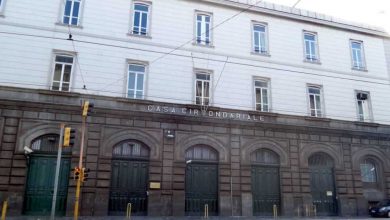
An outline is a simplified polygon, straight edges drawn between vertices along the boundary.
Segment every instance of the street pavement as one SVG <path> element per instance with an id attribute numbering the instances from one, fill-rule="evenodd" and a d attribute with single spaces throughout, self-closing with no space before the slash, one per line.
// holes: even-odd
<path id="1" fill-rule="evenodd" d="M 307 220 L 334 220 L 338 219 L 342 220 L 355 219 L 366 220 L 383 219 L 381 218 L 359 217 L 310 217 L 312 218 L 304 217 L 280 217 L 276 218 L 250 217 L 223 217 L 220 216 L 216 217 L 209 217 L 208 220 L 273 220 L 277 219 L 284 220 L 289 220 L 287 219 L 296 220 L 300 219 Z M 133 216 L 130 220 L 207 220 L 206 218 L 200 217 L 147 217 Z M 91 217 L 79 217 L 79 220 L 129 220 L 128 218 L 122 217 L 104 216 L 106 217 L 95 217 L 89 216 Z M 22 216 L 24 217 L 7 217 L 6 220 L 50 220 L 50 217 L 28 217 Z M 73 217 L 61 217 L 59 218 L 54 218 L 57 220 L 73 220 Z"/>

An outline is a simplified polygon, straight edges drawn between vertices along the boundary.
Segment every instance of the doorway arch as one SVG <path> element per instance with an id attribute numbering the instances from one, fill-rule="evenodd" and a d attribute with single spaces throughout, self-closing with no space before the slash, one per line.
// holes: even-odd
<path id="1" fill-rule="evenodd" d="M 309 157 L 308 162 L 310 174 L 310 178 L 311 192 L 313 203 L 317 211 L 317 215 L 324 216 L 333 216 L 337 215 L 337 208 L 336 193 L 334 177 L 334 168 L 335 164 L 333 158 L 327 154 L 322 152 L 318 152 L 313 154 Z"/>
<path id="2" fill-rule="evenodd" d="M 112 152 L 112 159 L 111 182 L 109 200 L 109 215 L 123 216 L 125 215 L 128 203 L 132 203 L 132 214 L 137 215 L 147 215 L 147 197 L 149 166 L 150 149 L 144 143 L 134 140 L 126 140 L 115 145 Z"/>
<path id="3" fill-rule="evenodd" d="M 28 168 L 25 192 L 23 210 L 23 215 L 44 216 L 50 215 L 52 202 L 54 183 L 55 172 L 57 160 L 57 155 L 60 135 L 54 134 L 46 134 L 34 139 L 31 143 L 30 147 L 33 151 L 28 160 Z M 66 211 L 69 178 L 71 159 L 71 148 L 64 148 L 61 161 L 59 181 L 56 206 L 56 216 L 65 216 Z"/>
<path id="4" fill-rule="evenodd" d="M 252 165 L 251 169 L 252 183 L 253 207 L 253 215 L 258 216 L 273 216 L 273 209 L 275 205 L 280 211 L 280 176 L 279 172 L 280 162 L 280 158 L 278 154 L 273 151 L 268 149 L 263 148 L 252 152 L 250 156 Z"/>
<path id="5" fill-rule="evenodd" d="M 211 147 L 206 145 L 196 145 L 186 150 L 185 155 L 186 162 L 185 183 L 185 213 L 189 216 L 198 216 L 203 215 L 205 205 L 208 206 L 209 215 L 218 215 L 218 164 L 219 156 L 217 151 Z"/>

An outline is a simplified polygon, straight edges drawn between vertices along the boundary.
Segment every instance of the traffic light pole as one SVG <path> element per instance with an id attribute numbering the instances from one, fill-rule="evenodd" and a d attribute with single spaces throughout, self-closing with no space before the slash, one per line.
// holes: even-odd
<path id="1" fill-rule="evenodd" d="M 57 160 L 56 167 L 55 179 L 54 186 L 52 202 L 51 213 L 51 218 L 49 219 L 54 220 L 55 218 L 55 214 L 57 195 L 58 188 L 59 176 L 61 159 L 63 140 L 65 124 L 63 123 L 61 123 L 61 127 L 59 143 L 58 150 Z"/>
<path id="2" fill-rule="evenodd" d="M 77 220 L 79 215 L 79 202 L 81 183 L 83 174 L 82 173 L 82 165 L 83 157 L 84 145 L 84 141 L 86 122 L 86 116 L 83 116 L 82 119 L 81 138 L 80 150 L 79 167 L 81 171 L 80 176 L 81 177 L 77 180 L 76 193 L 75 199 L 74 216 L 74 220 Z"/>

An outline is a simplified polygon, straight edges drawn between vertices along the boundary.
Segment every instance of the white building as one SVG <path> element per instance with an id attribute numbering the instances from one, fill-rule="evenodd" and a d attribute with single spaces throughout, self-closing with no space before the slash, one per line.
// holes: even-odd
<path id="1" fill-rule="evenodd" d="M 242 1 L 119 1 L 115 3 L 92 3 L 81 1 L 42 1 L 31 4 L 23 0 L 16 1 L 2 0 L 1 13 L 1 65 L 0 85 L 46 89 L 58 89 L 66 91 L 176 103 L 196 103 L 197 95 L 203 96 L 197 102 L 219 107 L 247 110 L 258 110 L 284 114 L 320 117 L 354 121 L 361 120 L 389 124 L 389 71 L 386 65 L 384 40 L 390 36 L 382 30 L 374 27 L 345 22 L 322 14 L 271 4 Z M 56 63 L 62 54 L 70 58 L 57 66 L 69 66 L 63 71 L 72 71 L 69 78 L 60 79 L 60 75 L 54 76 Z M 196 92 L 196 79 L 203 82 L 204 90 Z M 136 75 L 137 86 L 127 84 Z M 74 41 L 66 40 L 70 32 Z M 129 71 L 140 71 L 129 75 Z M 365 101 L 358 101 L 358 95 Z"/>
<path id="2" fill-rule="evenodd" d="M 366 215 L 368 206 L 390 196 L 390 140 L 390 35 L 379 28 L 344 21 L 318 13 L 252 0 L 119 0 L 115 1 L 71 0 L 0 0 L 0 201 L 9 196 L 11 215 L 47 215 L 49 208 L 43 204 L 51 204 L 52 171 L 59 134 L 58 127 L 61 122 L 80 130 L 80 101 L 94 100 L 96 112 L 88 118 L 85 160 L 92 177 L 82 186 L 81 215 L 124 215 L 127 203 L 134 201 L 133 195 L 137 193 L 134 212 L 140 215 L 170 216 L 203 215 L 203 205 L 207 203 L 212 215 L 235 216 L 272 215 L 275 207 L 284 216 L 301 216 L 318 210 L 318 215 Z M 62 172 L 58 215 L 72 215 L 74 186 L 70 168 L 81 151 L 76 147 L 63 152 L 68 170 Z M 139 171 L 142 180 L 136 187 L 123 178 L 131 179 Z M 197 187 L 207 179 L 207 191 L 199 192 Z M 30 146 L 35 152 L 30 155 L 23 153 L 24 146 Z M 139 166 L 117 171 L 131 163 Z M 126 181 L 123 187 L 114 187 L 122 181 Z M 128 191 L 140 187 L 139 192 Z"/>

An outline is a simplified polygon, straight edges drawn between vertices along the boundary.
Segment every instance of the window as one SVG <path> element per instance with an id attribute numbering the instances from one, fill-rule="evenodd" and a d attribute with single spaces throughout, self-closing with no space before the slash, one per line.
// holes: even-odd
<path id="1" fill-rule="evenodd" d="M 376 183 L 377 181 L 377 167 L 373 160 L 367 159 L 360 164 L 361 177 L 362 181 L 362 182 L 369 183 Z"/>
<path id="2" fill-rule="evenodd" d="M 65 0 L 65 4 L 63 18 L 63 24 L 69 25 L 73 25 L 78 26 L 80 23 L 80 18 L 81 4 L 81 0 Z"/>
<path id="3" fill-rule="evenodd" d="M 357 92 L 356 95 L 357 104 L 358 112 L 358 120 L 361 121 L 370 121 L 371 119 L 371 111 L 370 96 L 368 92 Z"/>
<path id="4" fill-rule="evenodd" d="M 2 13 L 4 8 L 5 2 L 5 0 L 0 0 L 0 15 Z"/>
<path id="5" fill-rule="evenodd" d="M 308 88 L 309 100 L 309 104 L 310 116 L 317 117 L 321 117 L 323 116 L 322 109 L 321 87 L 313 86 L 309 86 Z"/>
<path id="6" fill-rule="evenodd" d="M 257 111 L 259 111 L 268 112 L 269 110 L 269 82 L 264 80 L 256 80 L 254 81 L 255 91 L 255 107 Z"/>
<path id="7" fill-rule="evenodd" d="M 144 36 L 149 35 L 149 14 L 150 6 L 146 4 L 142 3 L 136 3 L 134 4 L 133 23 L 132 34 L 137 35 L 142 35 Z"/>
<path id="8" fill-rule="evenodd" d="M 305 60 L 311 62 L 317 62 L 319 61 L 318 50 L 317 35 L 314 33 L 304 32 L 304 38 Z"/>
<path id="9" fill-rule="evenodd" d="M 209 105 L 210 99 L 210 81 L 211 83 L 210 76 L 211 78 L 210 74 L 206 73 L 197 73 L 196 76 L 195 89 L 196 89 L 195 93 L 196 95 L 195 100 L 196 98 L 196 104 L 199 105 Z"/>
<path id="10" fill-rule="evenodd" d="M 130 98 L 139 99 L 143 99 L 144 97 L 145 77 L 145 73 L 146 69 L 145 65 L 137 64 L 129 64 L 128 67 L 128 86 L 127 97 Z"/>
<path id="11" fill-rule="evenodd" d="M 352 68 L 354 69 L 361 70 L 365 70 L 366 68 L 364 58 L 363 46 L 363 42 L 361 41 L 359 41 L 351 40 L 351 45 L 352 63 Z"/>
<path id="12" fill-rule="evenodd" d="M 55 63 L 53 77 L 52 86 L 52 90 L 61 91 L 70 91 L 70 83 L 73 66 L 74 58 L 73 56 L 65 55 L 56 55 L 55 58 Z"/>
<path id="13" fill-rule="evenodd" d="M 254 24 L 253 27 L 253 52 L 255 53 L 264 54 L 268 54 L 267 30 L 267 26 L 262 24 Z"/>
<path id="14" fill-rule="evenodd" d="M 211 15 L 205 14 L 196 14 L 196 43 L 202 45 L 211 45 Z"/>

